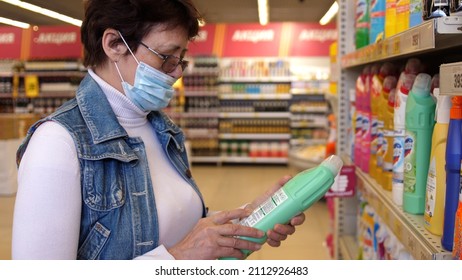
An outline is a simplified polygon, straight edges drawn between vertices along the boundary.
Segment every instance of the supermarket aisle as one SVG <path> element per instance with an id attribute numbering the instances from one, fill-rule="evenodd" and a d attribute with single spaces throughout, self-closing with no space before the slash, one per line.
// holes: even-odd
<path id="1" fill-rule="evenodd" d="M 284 175 L 289 174 L 294 175 L 296 170 L 281 166 L 224 166 L 220 167 L 199 165 L 192 168 L 193 174 L 203 194 L 208 207 L 212 210 L 231 209 L 242 205 L 251 200 Z M 325 202 L 319 202 L 307 211 L 307 219 L 304 225 L 299 227 L 295 235 L 291 236 L 278 248 L 264 246 L 262 250 L 251 255 L 249 259 L 329 259 L 328 250 L 323 244 L 329 230 L 329 224 L 327 208 Z M 0 260 L 11 259 L 11 229 L 14 204 L 14 196 L 0 196 Z"/>

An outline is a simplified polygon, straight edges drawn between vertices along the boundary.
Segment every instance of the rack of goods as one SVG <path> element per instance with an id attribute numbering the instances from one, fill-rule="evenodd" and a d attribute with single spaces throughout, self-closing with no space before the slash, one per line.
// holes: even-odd
<path id="1" fill-rule="evenodd" d="M 462 17 L 455 15 L 429 18 L 427 8 L 422 9 L 420 15 L 421 21 L 411 27 L 403 28 L 391 35 L 388 31 L 382 33 L 380 40 L 363 42 L 359 39 L 366 35 L 363 25 L 356 25 L 355 8 L 348 0 L 339 1 L 339 59 L 341 66 L 338 82 L 339 107 L 337 152 L 343 156 L 345 163 L 356 167 L 357 196 L 352 198 L 335 198 L 335 257 L 341 259 L 351 258 L 376 259 L 453 259 L 451 250 L 443 246 L 441 234 L 429 229 L 429 221 L 437 214 L 432 212 L 430 218 L 426 216 L 433 207 L 427 203 L 435 197 L 428 190 L 427 178 L 431 177 L 428 171 L 431 146 L 424 136 L 431 135 L 435 121 L 435 101 L 439 93 L 445 95 L 460 95 L 461 91 L 455 88 L 458 66 L 449 67 L 449 72 L 439 71 L 446 65 L 461 61 Z M 416 123 L 412 116 L 419 109 L 419 117 L 429 121 Z M 415 157 L 420 158 L 416 164 L 411 163 Z M 399 167 L 402 154 L 403 168 Z M 380 252 L 380 248 L 386 248 L 387 252 Z M 356 246 L 348 246 L 353 241 Z M 377 244 L 376 248 L 367 244 Z M 424 104 L 417 100 L 425 100 Z M 386 22 L 384 28 L 389 28 Z"/>
<path id="2" fill-rule="evenodd" d="M 255 163 L 287 163 L 290 137 L 290 114 L 289 109 L 291 97 L 290 91 L 291 83 L 291 76 L 288 62 L 279 60 L 221 59 L 219 94 L 220 109 L 219 134 L 221 161 L 226 162 Z"/>

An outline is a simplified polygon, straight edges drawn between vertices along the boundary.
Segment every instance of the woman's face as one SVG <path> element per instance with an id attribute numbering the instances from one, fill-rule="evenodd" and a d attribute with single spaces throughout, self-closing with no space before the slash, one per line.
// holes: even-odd
<path id="1" fill-rule="evenodd" d="M 178 27 L 174 29 L 170 29 L 166 30 L 163 26 L 157 26 L 152 28 L 150 32 L 142 39 L 142 41 L 147 47 L 143 46 L 141 43 L 134 54 L 139 62 L 143 62 L 163 72 L 162 67 L 163 59 L 147 48 L 148 47 L 164 56 L 171 55 L 181 58 L 183 58 L 187 50 L 188 38 L 186 31 L 182 28 Z M 121 71 L 124 78 L 128 83 L 133 85 L 136 71 L 138 65 L 132 55 L 128 54 L 122 58 L 125 66 L 122 68 L 126 71 Z M 181 66 L 179 64 L 173 71 L 167 74 L 175 78 L 180 78 L 183 73 Z"/>

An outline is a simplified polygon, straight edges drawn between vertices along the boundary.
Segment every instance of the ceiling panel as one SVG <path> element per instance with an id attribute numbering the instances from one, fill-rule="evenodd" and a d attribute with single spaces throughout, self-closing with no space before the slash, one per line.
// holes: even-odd
<path id="1" fill-rule="evenodd" d="M 257 0 L 193 0 L 199 10 L 203 15 L 207 22 L 212 23 L 258 22 Z M 318 22 L 335 0 L 269 0 L 270 10 L 270 22 L 298 21 L 305 22 Z M 66 23 L 35 13 L 19 8 L 0 1 L 0 16 L 29 23 L 32 25 L 65 25 Z M 24 0 L 24 1 L 82 20 L 84 15 L 83 8 L 83 0 Z"/>

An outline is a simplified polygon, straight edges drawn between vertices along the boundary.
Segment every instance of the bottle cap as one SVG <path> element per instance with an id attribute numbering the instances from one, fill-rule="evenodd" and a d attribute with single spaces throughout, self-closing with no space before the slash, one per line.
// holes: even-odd
<path id="1" fill-rule="evenodd" d="M 335 155 L 331 155 L 322 162 L 321 165 L 327 168 L 332 172 L 333 176 L 336 176 L 340 171 L 343 165 L 343 161 L 339 157 Z"/>
<path id="2" fill-rule="evenodd" d="M 462 119 L 462 96 L 453 96 L 451 100 L 453 106 L 452 107 L 450 111 L 450 118 L 453 119 Z"/>
<path id="3" fill-rule="evenodd" d="M 412 93 L 416 95 L 417 96 L 425 97 L 430 95 L 431 83 L 432 77 L 428 74 L 424 73 L 420 73 L 416 77 L 412 87 Z"/>

